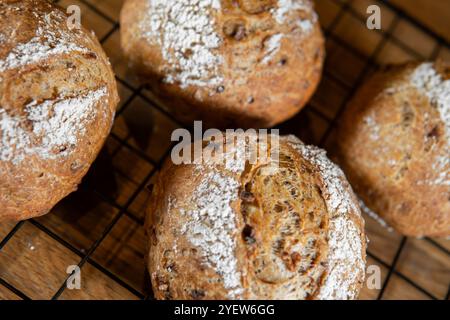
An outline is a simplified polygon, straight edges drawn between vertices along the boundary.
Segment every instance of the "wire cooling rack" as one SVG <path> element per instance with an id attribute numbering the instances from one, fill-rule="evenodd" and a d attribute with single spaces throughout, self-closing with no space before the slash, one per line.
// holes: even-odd
<path id="1" fill-rule="evenodd" d="M 176 128 L 182 126 L 158 100 L 127 71 L 127 65 L 120 52 L 119 13 L 123 0 L 58 0 L 58 4 L 64 7 L 74 4 L 80 6 L 84 25 L 95 31 L 110 59 L 115 70 L 122 102 L 119 107 L 114 127 L 105 147 L 77 192 L 65 199 L 46 216 L 19 223 L 6 223 L 0 226 L 0 299 L 153 299 L 144 262 L 146 242 L 143 227 L 145 205 L 150 193 L 147 188 L 171 149 L 170 134 Z M 316 0 L 316 6 L 327 41 L 327 59 L 322 82 L 316 94 L 307 107 L 296 117 L 280 126 L 281 133 L 294 133 L 308 143 L 319 145 L 326 148 L 328 139 L 347 102 L 362 81 L 381 64 L 441 58 L 450 60 L 449 41 L 389 2 L 371 1 Z M 364 287 L 360 299 L 449 299 L 450 271 L 450 241 L 430 238 L 420 239 L 406 238 L 381 226 L 369 217 L 365 217 L 369 240 L 368 265 L 375 265 L 381 273 L 381 282 L 373 288 Z M 368 30 L 366 26 L 366 7 L 374 3 L 381 7 L 382 30 Z M 69 290 L 65 284 L 71 272 L 66 268 L 76 264 L 81 270 L 82 286 L 80 290 Z"/>

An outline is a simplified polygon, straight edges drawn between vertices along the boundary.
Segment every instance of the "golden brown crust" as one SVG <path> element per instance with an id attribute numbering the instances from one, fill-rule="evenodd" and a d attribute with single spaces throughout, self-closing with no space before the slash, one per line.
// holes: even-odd
<path id="1" fill-rule="evenodd" d="M 321 76 L 324 53 L 324 41 L 312 3 L 308 0 L 294 0 L 294 6 L 285 11 L 280 9 L 277 1 L 221 1 L 220 11 L 206 7 L 211 13 L 208 17 L 219 40 L 219 46 L 202 52 L 203 56 L 211 53 L 212 65 L 217 66 L 217 70 L 202 71 L 208 76 L 213 78 L 212 85 L 201 85 L 188 80 L 183 86 L 183 81 L 165 81 L 175 67 L 167 62 L 167 56 L 163 56 L 161 45 L 157 43 L 159 37 L 170 37 L 171 31 L 165 28 L 163 33 L 149 31 L 149 16 L 154 8 L 149 8 L 149 0 L 126 0 L 121 13 L 121 34 L 123 50 L 136 70 L 150 87 L 173 111 L 179 119 L 186 122 L 201 119 L 209 126 L 224 128 L 233 127 L 270 127 L 293 116 L 305 105 L 315 90 Z"/>
<path id="2" fill-rule="evenodd" d="M 75 190 L 99 152 L 109 132 L 118 100 L 117 88 L 111 66 L 95 36 L 83 28 L 70 30 L 67 24 L 67 16 L 58 8 L 43 0 L 29 0 L 21 1 L 7 0 L 0 3 L 0 189 L 0 220 L 6 219 L 21 220 L 45 214 L 61 199 Z"/>
<path id="3" fill-rule="evenodd" d="M 431 64 L 413 64 L 390 68 L 375 75 L 362 86 L 353 98 L 340 121 L 336 142 L 336 154 L 353 187 L 369 208 L 378 214 L 400 233 L 410 236 L 450 236 L 450 194 L 449 181 L 450 177 L 449 152 L 449 104 L 450 88 L 448 67 L 441 63 Z"/>
<path id="4" fill-rule="evenodd" d="M 161 299 L 356 299 L 363 283 L 366 245 L 363 222 L 355 196 L 341 171 L 333 164 L 327 160 L 323 152 L 316 148 L 305 146 L 295 137 L 281 137 L 279 162 L 270 160 L 250 164 L 239 158 L 230 165 L 211 165 L 208 161 L 197 165 L 174 165 L 169 159 L 159 174 L 154 186 L 146 221 L 146 230 L 149 240 L 148 265 L 155 297 Z M 224 145 L 228 153 L 236 149 L 226 141 Z M 259 141 L 259 148 L 266 143 Z"/>

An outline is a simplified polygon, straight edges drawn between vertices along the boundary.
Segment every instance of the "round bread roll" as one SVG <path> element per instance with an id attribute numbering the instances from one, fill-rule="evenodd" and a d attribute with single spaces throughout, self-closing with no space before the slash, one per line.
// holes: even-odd
<path id="1" fill-rule="evenodd" d="M 450 66 L 440 63 L 416 63 L 390 68 L 376 74 L 360 88 L 344 113 L 340 123 L 336 141 L 338 159 L 356 192 L 370 209 L 375 212 L 400 233 L 410 236 L 450 236 L 450 131 Z"/>
<path id="2" fill-rule="evenodd" d="M 155 297 L 161 299 L 356 299 L 364 280 L 366 239 L 364 232 L 364 224 L 357 201 L 348 182 L 340 169 L 327 159 L 325 152 L 320 149 L 305 145 L 293 136 L 279 138 L 279 160 L 271 158 L 251 164 L 241 155 L 246 146 L 242 143 L 232 143 L 233 139 L 223 140 L 228 160 L 223 163 L 204 158 L 202 164 L 190 164 L 174 165 L 170 160 L 165 164 L 154 185 L 145 228 L 149 238 L 148 265 Z M 271 135 L 270 140 L 257 142 L 260 150 L 272 150 L 275 136 Z"/>
<path id="3" fill-rule="evenodd" d="M 1 0 L 0 6 L 0 220 L 21 220 L 45 214 L 59 201 L 68 194 L 75 190 L 101 148 L 110 130 L 118 99 L 117 89 L 112 69 L 100 45 L 93 35 L 80 27 L 69 30 L 67 16 L 59 9 L 44 0 Z"/>
<path id="4" fill-rule="evenodd" d="M 161 99 L 181 121 L 188 122 L 201 119 L 208 126 L 221 128 L 240 127 L 270 127 L 295 115 L 307 102 L 313 93 L 320 79 L 324 57 L 324 41 L 312 1 L 306 0 L 126 0 L 121 13 L 121 40 L 123 49 L 131 64 L 155 95 Z"/>

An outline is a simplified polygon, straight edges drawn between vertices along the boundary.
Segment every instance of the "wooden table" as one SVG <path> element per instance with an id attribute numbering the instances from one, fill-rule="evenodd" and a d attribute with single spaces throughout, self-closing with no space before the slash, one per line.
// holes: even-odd
<path id="1" fill-rule="evenodd" d="M 141 299 L 151 296 L 144 263 L 146 241 L 143 230 L 144 211 L 149 192 L 146 187 L 152 180 L 169 149 L 171 132 L 180 125 L 154 97 L 150 91 L 141 87 L 128 69 L 119 46 L 119 16 L 122 0 L 61 0 L 59 5 L 77 4 L 82 8 L 83 25 L 95 31 L 110 58 L 117 76 L 121 100 L 116 122 L 104 149 L 78 191 L 63 201 L 46 216 L 17 224 L 9 223 L 0 225 L 0 299 Z M 316 5 L 327 39 L 327 61 L 323 79 L 316 94 L 308 106 L 295 118 L 280 126 L 281 133 L 294 133 L 308 143 L 326 146 L 334 124 L 347 101 L 361 81 L 380 64 L 405 62 L 411 60 L 442 58 L 450 61 L 449 36 L 449 1 L 432 0 L 393 0 L 388 4 L 373 0 L 340 1 L 336 0 L 317 0 Z M 407 239 L 394 232 L 390 232 L 369 217 L 365 217 L 369 239 L 368 264 L 379 266 L 382 278 L 381 289 L 364 288 L 360 299 L 448 299 L 450 279 L 450 241 L 439 239 Z M 369 4 L 379 4 L 382 10 L 382 30 L 369 30 L 365 27 L 366 9 Z M 65 288 L 66 270 L 69 265 L 81 266 L 82 290 L 69 290 Z"/>

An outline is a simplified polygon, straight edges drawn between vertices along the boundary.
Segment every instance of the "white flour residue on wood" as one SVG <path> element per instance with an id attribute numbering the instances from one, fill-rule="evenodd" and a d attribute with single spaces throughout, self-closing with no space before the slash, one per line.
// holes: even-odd
<path id="1" fill-rule="evenodd" d="M 220 0 L 148 0 L 148 6 L 147 11 L 148 19 L 144 19 L 141 27 L 148 41 L 157 43 L 161 48 L 162 56 L 169 65 L 165 79 L 166 83 L 179 83 L 182 88 L 192 85 L 213 87 L 219 86 L 223 81 L 219 70 L 224 58 L 217 52 L 222 41 L 215 29 L 215 22 L 212 16 L 213 10 L 220 10 Z"/>
<path id="2" fill-rule="evenodd" d="M 414 70 L 411 76 L 410 81 L 420 92 L 428 97 L 430 101 L 436 108 L 445 127 L 445 131 L 446 147 L 443 153 L 435 158 L 432 164 L 433 172 L 439 172 L 439 176 L 432 181 L 427 181 L 432 184 L 450 186 L 450 113 L 450 80 L 444 80 L 435 69 L 432 63 L 423 63 Z"/>
<path id="3" fill-rule="evenodd" d="M 241 273 L 238 269 L 238 264 L 235 251 L 236 249 L 236 236 L 237 230 L 236 215 L 231 206 L 232 202 L 237 200 L 238 195 L 239 183 L 233 178 L 213 170 L 202 177 L 202 181 L 194 191 L 193 202 L 196 206 L 195 209 L 184 213 L 190 216 L 190 221 L 181 232 L 186 233 L 191 243 L 200 249 L 208 266 L 211 266 L 222 277 L 224 288 L 228 290 L 229 299 L 238 298 L 243 292 L 241 280 Z"/>
<path id="4" fill-rule="evenodd" d="M 360 232 L 353 221 L 350 218 L 349 213 L 360 214 L 360 210 L 354 203 L 351 195 L 347 188 L 348 186 L 344 185 L 345 177 L 341 169 L 339 168 L 327 158 L 325 151 L 313 146 L 306 146 L 294 136 L 289 136 L 289 143 L 308 161 L 316 167 L 325 184 L 324 196 L 329 213 L 330 213 L 328 269 L 328 274 L 323 286 L 322 286 L 318 297 L 325 300 L 332 299 L 352 299 L 356 298 L 353 285 L 363 278 L 365 273 L 365 265 L 362 255 L 362 246 Z"/>
<path id="5" fill-rule="evenodd" d="M 67 155 L 76 147 L 79 135 L 83 134 L 87 125 L 94 120 L 97 114 L 97 110 L 96 106 L 99 100 L 107 95 L 107 89 L 103 87 L 76 98 L 61 98 L 50 101 L 45 101 L 41 103 L 33 102 L 25 106 L 25 116 L 10 116 L 4 109 L 0 108 L 0 161 L 10 161 L 16 164 L 21 162 L 28 155 L 36 155 L 42 159 L 52 159 Z"/>
<path id="6" fill-rule="evenodd" d="M 301 19 L 297 18 L 295 22 L 302 31 L 306 33 L 311 32 L 317 20 L 317 15 L 314 11 L 312 2 L 308 0 L 278 0 L 277 8 L 272 9 L 272 13 L 273 17 L 279 24 L 283 24 L 287 21 L 289 15 L 296 11 L 303 11 L 311 15 L 311 19 Z"/>

